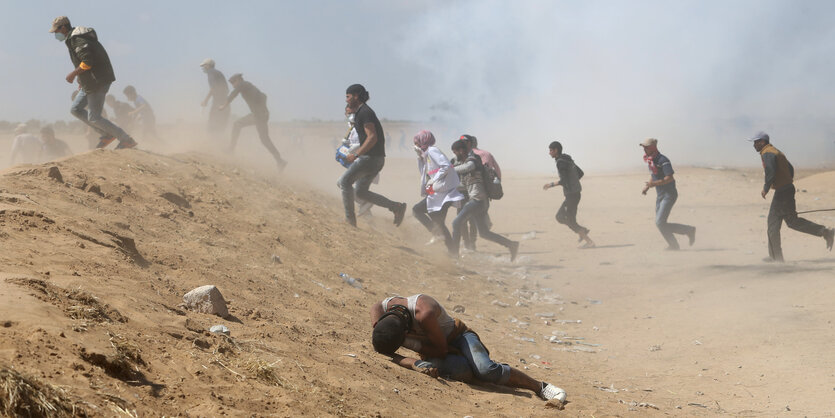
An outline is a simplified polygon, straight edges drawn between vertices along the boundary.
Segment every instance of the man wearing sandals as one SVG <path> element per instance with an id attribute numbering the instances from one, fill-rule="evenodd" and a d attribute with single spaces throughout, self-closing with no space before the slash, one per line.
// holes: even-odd
<path id="1" fill-rule="evenodd" d="M 582 170 L 578 167 L 570 156 L 562 153 L 562 145 L 557 141 L 552 141 L 549 146 L 549 155 L 555 159 L 557 171 L 560 179 L 557 183 L 552 182 L 548 183 L 543 186 L 543 190 L 547 190 L 553 187 L 562 186 L 565 198 L 556 215 L 557 222 L 566 225 L 573 231 L 579 235 L 581 242 L 586 241 L 580 248 L 592 248 L 596 245 L 589 236 L 589 229 L 579 225 L 576 220 L 578 204 L 581 198 L 581 188 L 580 180 L 584 174 Z"/>
<path id="2" fill-rule="evenodd" d="M 433 377 L 445 377 L 464 382 L 483 382 L 530 390 L 544 400 L 556 399 L 564 403 L 566 395 L 565 391 L 549 383 L 536 380 L 519 370 L 502 363 L 497 363 L 489 358 L 489 352 L 476 333 L 471 330 L 462 322 L 449 316 L 444 308 L 433 297 L 420 294 L 407 297 L 389 297 L 371 306 L 371 318 L 373 326 L 372 341 L 375 351 L 392 357 L 393 362 L 405 368 L 415 370 Z M 409 358 L 395 353 L 402 346 L 418 353 L 421 359 Z"/>
<path id="3" fill-rule="evenodd" d="M 98 40 L 96 32 L 92 28 L 71 26 L 69 19 L 65 16 L 61 16 L 54 19 L 49 32 L 54 34 L 56 39 L 65 43 L 69 51 L 70 57 L 75 69 L 66 76 L 66 81 L 71 84 L 75 81 L 77 76 L 80 89 L 72 104 L 71 113 L 101 135 L 97 148 L 103 148 L 116 139 L 120 140 L 117 149 L 136 147 L 137 143 L 121 128 L 102 116 L 102 112 L 106 96 L 111 84 L 115 81 L 115 75 L 106 51 Z"/>

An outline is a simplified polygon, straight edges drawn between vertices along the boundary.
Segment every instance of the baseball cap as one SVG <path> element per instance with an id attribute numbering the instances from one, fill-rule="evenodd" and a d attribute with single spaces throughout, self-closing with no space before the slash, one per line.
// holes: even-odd
<path id="1" fill-rule="evenodd" d="M 14 132 L 15 134 L 19 134 L 24 133 L 26 132 L 28 128 L 27 124 L 23 123 L 20 123 L 15 127 Z"/>
<path id="2" fill-rule="evenodd" d="M 658 141 L 657 139 L 653 138 L 648 138 L 639 144 L 639 145 L 643 147 L 653 146 L 657 145 Z"/>
<path id="3" fill-rule="evenodd" d="M 200 67 L 205 67 L 210 66 L 208 67 L 213 67 L 215 66 L 215 62 L 213 59 L 207 58 L 200 63 Z"/>
<path id="4" fill-rule="evenodd" d="M 235 73 L 237 74 L 233 74 L 228 80 L 231 82 L 233 82 L 235 80 L 242 80 L 242 73 Z"/>
<path id="5" fill-rule="evenodd" d="M 767 142 L 771 141 L 770 140 L 769 136 L 766 132 L 760 131 L 755 134 L 752 138 L 748 139 L 749 142 L 754 142 L 758 140 L 763 140 Z"/>
<path id="6" fill-rule="evenodd" d="M 51 27 L 48 33 L 52 33 L 56 32 L 59 27 L 66 25 L 70 26 L 70 22 L 67 16 L 60 16 L 55 18 L 52 22 Z"/>

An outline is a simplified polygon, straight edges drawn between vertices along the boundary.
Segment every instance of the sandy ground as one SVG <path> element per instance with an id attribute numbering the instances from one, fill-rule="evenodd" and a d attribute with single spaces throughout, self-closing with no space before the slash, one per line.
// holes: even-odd
<path id="1" fill-rule="evenodd" d="M 329 147 L 296 147 L 279 140 L 294 163 L 279 177 L 254 142 L 235 158 L 194 153 L 163 155 L 139 150 L 90 152 L 57 162 L 5 169 L 0 180 L 0 366 L 64 391 L 67 401 L 91 415 L 242 416 L 609 416 L 642 415 L 835 416 L 835 361 L 832 354 L 835 259 L 822 240 L 784 229 L 785 264 L 766 264 L 765 216 L 770 202 L 760 199 L 761 173 L 757 170 L 717 170 L 677 167 L 679 199 L 670 220 L 698 226 L 696 245 L 670 253 L 653 223 L 654 196 L 639 195 L 646 177 L 637 154 L 635 172 L 604 176 L 587 169 L 578 221 L 591 229 L 598 249 L 576 249 L 576 236 L 552 218 L 563 197 L 559 189 L 540 190 L 553 177 L 508 171 L 504 177 L 505 197 L 491 206 L 494 230 L 522 242 L 521 257 L 513 264 L 504 250 L 488 241 L 456 263 L 446 258 L 440 245 L 426 246 L 429 234 L 409 215 L 401 228 L 393 228 L 390 214 L 377 207 L 355 232 L 343 224 L 335 181 L 342 169 L 331 160 Z M 433 379 L 395 366 L 371 350 L 367 307 L 388 295 L 432 294 L 448 308 L 463 305 L 462 319 L 479 332 L 495 358 L 568 390 L 568 402 L 563 410 L 549 408 L 530 393 Z M 410 157 L 389 158 L 376 191 L 411 204 L 419 200 L 416 165 Z M 232 317 L 226 320 L 177 308 L 185 292 L 203 284 L 216 284 L 227 299 Z M 799 210 L 830 208 L 835 200 L 835 172 L 820 172 L 797 180 Z M 363 279 L 363 289 L 348 287 L 336 276 L 341 271 Z M 205 332 L 214 323 L 230 327 L 231 339 Z M 833 212 L 810 214 L 809 219 L 833 226 Z M 61 182 L 48 176 L 53 165 L 61 172 Z M 190 143 L 169 147 L 183 152 Z M 183 199 L 166 200 L 165 192 Z"/>

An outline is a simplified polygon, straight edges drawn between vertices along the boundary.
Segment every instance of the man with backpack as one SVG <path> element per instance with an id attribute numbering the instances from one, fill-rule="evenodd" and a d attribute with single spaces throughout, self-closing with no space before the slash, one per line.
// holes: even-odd
<path id="1" fill-rule="evenodd" d="M 580 180 L 585 173 L 578 167 L 570 156 L 562 153 L 562 147 L 561 143 L 557 141 L 552 141 L 549 146 L 549 155 L 555 159 L 557 170 L 560 180 L 555 183 L 553 182 L 547 183 L 543 186 L 543 190 L 547 190 L 553 187 L 562 186 L 565 198 L 556 215 L 557 222 L 566 225 L 573 231 L 579 235 L 580 242 L 585 241 L 580 248 L 592 248 L 596 245 L 589 236 L 589 229 L 579 225 L 576 219 L 578 205 L 581 198 L 581 188 Z"/>
<path id="2" fill-rule="evenodd" d="M 501 184 L 501 170 L 495 158 L 490 152 L 478 148 L 478 142 L 476 137 L 468 134 L 464 134 L 459 137 L 460 140 L 464 140 L 473 153 L 480 158 L 485 170 L 486 178 L 486 185 L 488 189 L 488 197 L 493 200 L 501 199 L 503 192 Z M 477 237 L 477 227 L 474 219 L 470 219 L 466 227 L 462 231 L 462 237 L 465 248 L 471 251 L 476 251 L 475 241 Z M 488 213 L 486 220 L 488 227 L 493 227 Z"/>
<path id="3" fill-rule="evenodd" d="M 458 254 L 462 230 L 469 219 L 475 220 L 478 232 L 481 237 L 499 244 L 509 249 L 511 262 L 515 260 L 519 250 L 519 242 L 511 240 L 505 237 L 490 231 L 490 226 L 487 222 L 487 214 L 489 207 L 489 195 L 484 166 L 480 159 L 470 148 L 465 140 L 459 139 L 452 144 L 452 150 L 456 156 L 455 161 L 455 170 L 461 182 L 466 188 L 469 199 L 452 223 L 453 227 L 451 253 Z"/>
<path id="4" fill-rule="evenodd" d="M 67 82 L 72 84 L 77 77 L 80 89 L 72 104 L 71 113 L 101 135 L 97 148 L 103 148 L 116 139 L 120 140 L 117 149 L 132 148 L 138 144 L 124 130 L 101 115 L 105 102 L 105 98 L 111 85 L 115 80 L 114 72 L 110 61 L 107 52 L 98 40 L 96 32 L 92 28 L 71 26 L 69 19 L 65 16 L 59 16 L 53 20 L 49 33 L 54 33 L 56 39 L 65 43 L 68 49 L 72 63 L 76 68 L 65 77 Z"/>

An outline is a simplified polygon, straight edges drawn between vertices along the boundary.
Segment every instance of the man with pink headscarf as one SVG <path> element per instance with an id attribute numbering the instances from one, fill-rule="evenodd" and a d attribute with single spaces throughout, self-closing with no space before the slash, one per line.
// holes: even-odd
<path id="1" fill-rule="evenodd" d="M 446 215 L 449 207 L 453 205 L 458 206 L 465 198 L 457 189 L 460 182 L 458 177 L 450 162 L 441 150 L 434 146 L 436 141 L 431 131 L 421 130 L 413 139 L 414 147 L 417 154 L 418 169 L 421 174 L 421 196 L 425 198 L 412 207 L 414 216 L 431 232 L 442 235 L 448 250 L 452 252 L 454 248 L 451 235 L 445 224 Z"/>

